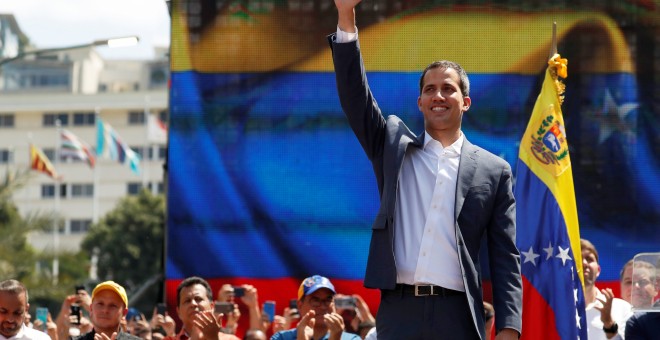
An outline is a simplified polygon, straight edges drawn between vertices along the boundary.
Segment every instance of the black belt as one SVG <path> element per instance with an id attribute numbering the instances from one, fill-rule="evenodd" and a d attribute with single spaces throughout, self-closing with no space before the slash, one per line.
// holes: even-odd
<path id="1" fill-rule="evenodd" d="M 445 288 L 440 286 L 430 285 L 419 285 L 397 284 L 394 291 L 400 291 L 403 295 L 426 296 L 444 296 L 462 295 L 466 293 L 454 290 Z"/>

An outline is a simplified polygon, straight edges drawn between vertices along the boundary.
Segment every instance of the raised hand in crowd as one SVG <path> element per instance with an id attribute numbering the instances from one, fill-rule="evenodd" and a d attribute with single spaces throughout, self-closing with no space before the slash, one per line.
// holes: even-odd
<path id="1" fill-rule="evenodd" d="M 297 330 L 297 336 L 296 340 L 308 340 L 312 339 L 314 333 L 315 319 L 315 314 L 316 314 L 314 310 L 311 310 L 304 315 L 303 315 L 296 328 Z"/>
<path id="2" fill-rule="evenodd" d="M 193 340 L 208 339 L 217 339 L 219 333 L 221 329 L 221 323 L 222 313 L 217 318 L 214 314 L 212 310 L 208 310 L 204 311 L 201 311 L 195 314 L 193 318 L 193 324 L 194 326 L 189 338 Z"/>
<path id="3" fill-rule="evenodd" d="M 152 317 L 150 321 L 150 326 L 152 330 L 157 330 L 162 329 L 165 336 L 176 336 L 176 325 L 174 319 L 170 317 L 166 310 L 164 315 L 158 313 L 157 307 L 154 307 Z"/>
<path id="4" fill-rule="evenodd" d="M 248 284 L 240 285 L 244 290 L 244 295 L 240 298 L 243 303 L 247 306 L 249 315 L 249 329 L 260 329 L 265 332 L 265 329 L 262 328 L 262 316 L 261 311 L 259 305 L 259 301 L 257 288 L 253 286 Z"/>

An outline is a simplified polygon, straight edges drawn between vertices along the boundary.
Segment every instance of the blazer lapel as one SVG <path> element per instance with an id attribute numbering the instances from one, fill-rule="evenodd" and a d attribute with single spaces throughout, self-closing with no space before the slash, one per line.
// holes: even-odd
<path id="1" fill-rule="evenodd" d="M 457 220 L 460 213 L 467 193 L 472 183 L 476 170 L 478 162 L 478 155 L 477 153 L 478 149 L 465 138 L 461 153 L 457 178 L 457 182 L 455 202 L 455 220 Z"/>

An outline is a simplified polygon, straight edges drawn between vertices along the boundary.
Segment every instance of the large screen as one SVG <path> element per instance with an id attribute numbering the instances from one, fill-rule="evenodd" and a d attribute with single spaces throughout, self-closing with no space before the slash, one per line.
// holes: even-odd
<path id="1" fill-rule="evenodd" d="M 373 220 L 379 205 L 379 196 L 371 165 L 353 134 L 339 105 L 327 35 L 336 31 L 337 16 L 333 0 L 246 1 L 180 0 L 172 2 L 171 84 L 166 277 L 170 293 L 184 277 L 196 275 L 208 278 L 216 288 L 221 283 L 252 283 L 260 288 L 260 297 L 281 301 L 278 310 L 294 295 L 301 279 L 317 273 L 331 278 L 344 292 L 361 292 L 374 307 L 379 294 L 361 289 Z M 660 236 L 660 129 L 657 96 L 660 86 L 659 5 L 657 1 L 620 1 L 594 7 L 594 1 L 533 2 L 527 1 L 410 1 L 364 0 L 357 10 L 359 37 L 370 86 L 384 115 L 397 114 L 417 133 L 423 132 L 423 118 L 417 107 L 418 85 L 421 70 L 434 60 L 447 59 L 460 63 L 470 75 L 472 107 L 464 116 L 462 129 L 467 139 L 504 158 L 515 168 L 519 144 L 540 88 L 551 47 L 553 22 L 557 23 L 558 52 L 569 61 L 563 110 L 573 170 L 581 236 L 600 248 L 601 280 L 616 284 L 621 267 L 638 252 L 658 251 Z"/>

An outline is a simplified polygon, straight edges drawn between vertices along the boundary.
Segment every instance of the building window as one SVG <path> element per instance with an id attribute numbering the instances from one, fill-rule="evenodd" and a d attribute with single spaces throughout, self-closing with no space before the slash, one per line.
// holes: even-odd
<path id="1" fill-rule="evenodd" d="M 130 195 L 138 195 L 142 188 L 142 183 L 138 182 L 131 182 L 127 184 L 127 194 Z"/>
<path id="2" fill-rule="evenodd" d="M 43 148 L 42 150 L 44 154 L 51 162 L 54 161 L 55 157 L 55 149 L 51 148 Z"/>
<path id="3" fill-rule="evenodd" d="M 70 222 L 70 231 L 72 234 L 77 233 L 83 233 L 88 232 L 90 228 L 92 223 L 92 220 L 86 219 L 72 219 Z"/>
<path id="4" fill-rule="evenodd" d="M 55 185 L 53 184 L 42 184 L 41 189 L 41 197 L 44 198 L 54 198 L 55 196 Z M 66 195 L 66 184 L 61 184 L 60 187 L 60 197 L 65 199 Z"/>
<path id="5" fill-rule="evenodd" d="M 15 121 L 14 114 L 0 114 L 0 128 L 9 128 L 14 127 Z"/>
<path id="6" fill-rule="evenodd" d="M 159 146 L 158 149 L 158 159 L 161 160 L 162 160 L 166 159 L 167 155 L 167 148 L 164 146 Z"/>
<path id="7" fill-rule="evenodd" d="M 0 149 L 0 164 L 7 164 L 12 162 L 12 154 L 11 150 L 7 149 Z"/>
<path id="8" fill-rule="evenodd" d="M 128 124 L 131 125 L 143 125 L 145 122 L 145 115 L 144 111 L 133 111 L 128 113 Z"/>
<path id="9" fill-rule="evenodd" d="M 140 146 L 129 146 L 129 148 L 135 152 L 139 156 L 141 160 L 145 160 L 144 155 L 144 150 L 147 149 Z"/>
<path id="10" fill-rule="evenodd" d="M 163 110 L 159 112 L 158 116 L 160 120 L 164 123 L 167 123 L 168 121 L 168 110 Z"/>
<path id="11" fill-rule="evenodd" d="M 54 126 L 56 125 L 56 121 L 59 120 L 62 127 L 63 126 L 68 126 L 69 119 L 69 115 L 66 113 L 60 113 L 56 114 L 44 114 L 43 117 L 43 126 Z"/>
<path id="12" fill-rule="evenodd" d="M 73 114 L 73 125 L 76 126 L 93 126 L 95 123 L 95 113 L 93 112 L 79 112 Z"/>
<path id="13" fill-rule="evenodd" d="M 164 183 L 162 182 L 157 182 L 157 193 L 159 194 L 163 194 L 164 192 Z"/>
<path id="14" fill-rule="evenodd" d="M 72 184 L 71 189 L 71 193 L 72 193 L 71 197 L 77 198 L 78 197 L 93 197 L 93 191 L 94 189 L 93 184 Z"/>

